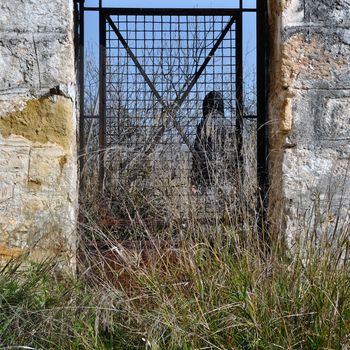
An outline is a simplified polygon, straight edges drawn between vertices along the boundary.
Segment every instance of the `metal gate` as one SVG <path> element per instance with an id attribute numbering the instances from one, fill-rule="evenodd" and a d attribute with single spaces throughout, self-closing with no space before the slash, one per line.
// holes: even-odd
<path id="1" fill-rule="evenodd" d="M 256 108 L 249 109 L 244 105 L 243 86 L 243 38 L 242 15 L 245 11 L 257 12 L 258 35 L 265 12 L 259 17 L 259 8 L 243 9 L 242 0 L 238 9 L 168 9 L 104 8 L 84 9 L 84 4 L 80 0 L 80 38 L 82 47 L 84 39 L 82 32 L 84 10 L 99 10 L 100 64 L 99 68 L 98 115 L 88 116 L 83 112 L 80 121 L 81 168 L 90 176 L 95 176 L 98 182 L 99 191 L 115 204 L 120 215 L 130 215 L 131 207 L 136 207 L 137 214 L 144 212 L 152 218 L 149 207 L 156 206 L 162 217 L 167 217 L 165 207 L 176 202 L 179 217 L 185 214 L 186 208 L 196 202 L 196 209 L 206 214 L 226 205 L 232 196 L 237 196 L 238 183 L 256 182 L 256 187 L 260 189 L 260 198 L 266 199 L 267 181 L 267 139 L 265 101 L 265 65 L 264 44 L 257 45 L 257 85 Z M 93 133 L 98 156 L 93 164 L 98 166 L 98 171 L 93 172 L 86 164 L 92 149 L 86 136 Z M 81 88 L 84 89 L 84 71 L 81 65 Z M 130 195 L 131 199 L 121 208 L 124 198 Z M 84 98 L 81 97 L 80 111 L 84 111 Z M 147 203 L 137 203 L 142 196 Z M 253 158 L 249 159 L 248 152 L 253 152 Z M 95 120 L 95 126 L 91 127 L 91 119 Z"/>

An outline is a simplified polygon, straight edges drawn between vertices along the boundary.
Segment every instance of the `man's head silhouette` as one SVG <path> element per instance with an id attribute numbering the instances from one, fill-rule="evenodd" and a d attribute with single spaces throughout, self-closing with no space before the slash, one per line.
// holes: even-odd
<path id="1" fill-rule="evenodd" d="M 223 97 L 221 93 L 216 91 L 210 91 L 206 96 L 203 101 L 203 116 L 205 117 L 210 114 L 214 113 L 218 113 L 222 115 L 224 115 L 224 101 Z"/>

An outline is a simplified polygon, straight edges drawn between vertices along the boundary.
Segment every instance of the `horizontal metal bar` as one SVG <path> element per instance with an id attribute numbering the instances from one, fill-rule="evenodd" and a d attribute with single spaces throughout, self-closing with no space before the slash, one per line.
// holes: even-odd
<path id="1" fill-rule="evenodd" d="M 99 115 L 84 115 L 84 118 L 87 119 L 98 119 L 99 117 Z"/>
<path id="2" fill-rule="evenodd" d="M 257 115 L 243 115 L 243 119 L 257 119 Z"/>
<path id="3" fill-rule="evenodd" d="M 99 11 L 100 11 L 100 8 L 96 7 L 84 7 L 84 11 L 88 12 Z"/>
<path id="4" fill-rule="evenodd" d="M 256 9 L 245 9 L 243 10 L 239 9 L 221 8 L 223 9 L 213 8 L 104 8 L 100 10 L 107 15 L 113 16 L 114 15 L 139 15 L 146 16 L 144 15 L 155 16 L 236 16 L 243 12 L 256 12 Z"/>
<path id="5" fill-rule="evenodd" d="M 232 15 L 233 11 L 236 12 L 256 13 L 257 11 L 256 9 L 252 8 L 245 8 L 241 9 L 237 8 L 234 8 L 230 9 L 205 9 L 203 10 L 210 10 L 210 14 L 207 13 L 206 15 L 213 15 L 213 11 L 216 11 L 215 12 L 224 10 L 229 11 L 227 15 Z M 106 11 L 111 11 L 113 12 L 111 15 L 121 14 L 120 13 L 113 13 L 115 12 L 119 10 L 118 8 L 111 8 L 105 7 L 107 8 L 89 7 L 84 7 L 84 11 L 89 12 L 97 12 L 101 10 Z M 178 10 L 186 11 L 186 15 L 192 15 L 187 13 L 189 12 L 187 11 L 197 10 L 202 10 L 204 9 L 183 8 L 179 9 L 175 9 L 175 10 Z M 151 8 L 146 8 L 144 9 L 140 9 L 142 10 L 154 10 Z M 167 7 L 162 9 L 155 9 L 158 10 L 169 10 Z M 129 8 L 132 10 L 139 10 L 139 9 L 133 8 Z M 145 15 L 143 11 L 140 15 Z M 165 15 L 169 15 L 167 12 Z M 170 9 L 171 10 L 174 10 L 174 9 Z"/>

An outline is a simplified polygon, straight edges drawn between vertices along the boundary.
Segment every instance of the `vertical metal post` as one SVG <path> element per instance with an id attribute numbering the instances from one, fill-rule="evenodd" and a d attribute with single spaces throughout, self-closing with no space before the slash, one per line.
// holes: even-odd
<path id="1" fill-rule="evenodd" d="M 79 2 L 76 0 L 74 0 L 73 10 L 73 14 L 74 20 L 73 18 L 74 24 L 74 46 L 75 62 L 76 66 L 77 80 L 79 79 L 79 49 L 80 51 L 79 44 L 79 24 L 80 26 Z"/>
<path id="2" fill-rule="evenodd" d="M 243 170 L 243 156 L 242 152 L 243 142 L 243 86 L 243 39 L 242 16 L 241 10 L 236 21 L 236 130 L 237 152 L 237 157 L 240 177 L 242 178 L 238 180 L 242 180 Z"/>
<path id="3" fill-rule="evenodd" d="M 259 225 L 262 243 L 263 242 L 270 246 L 270 238 L 267 229 L 268 191 L 269 187 L 268 166 L 269 143 L 268 134 L 268 51 L 269 34 L 268 29 L 267 6 L 267 0 L 258 0 L 257 3 L 257 64 L 257 113 L 258 117 L 257 124 L 257 173 L 259 189 L 259 196 L 258 203 L 260 211 L 259 216 Z"/>
<path id="4" fill-rule="evenodd" d="M 106 139 L 106 73 L 106 18 L 104 13 L 100 8 L 99 15 L 99 35 L 100 39 L 99 49 L 100 47 L 99 58 L 100 62 L 99 65 L 99 187 L 102 192 L 104 186 L 105 166 L 105 161 Z"/>
<path id="5" fill-rule="evenodd" d="M 84 178 L 83 174 L 85 162 L 85 146 L 84 123 L 85 119 L 84 100 L 85 85 L 84 84 L 85 66 L 84 53 L 84 42 L 85 38 L 84 33 L 84 0 L 79 0 L 79 57 L 78 66 L 79 74 L 78 72 L 79 90 L 79 160 L 80 182 L 80 188 L 83 189 L 84 187 Z"/>

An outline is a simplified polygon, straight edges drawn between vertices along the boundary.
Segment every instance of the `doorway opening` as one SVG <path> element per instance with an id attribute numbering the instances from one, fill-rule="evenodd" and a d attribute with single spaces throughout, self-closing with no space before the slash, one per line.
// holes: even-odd
<path id="1" fill-rule="evenodd" d="M 268 173 L 267 166 L 267 154 L 268 150 L 266 104 L 266 9 L 262 1 L 230 1 L 230 7 L 210 8 L 162 8 L 114 7 L 113 1 L 77 1 L 75 5 L 78 20 L 77 35 L 79 43 L 80 110 L 79 131 L 81 192 L 85 201 L 95 200 L 98 192 L 98 212 L 104 217 L 103 222 L 122 235 L 137 222 L 162 228 L 178 221 L 183 226 L 195 216 L 197 220 L 213 223 L 237 217 L 236 207 L 244 203 L 263 218 L 267 202 Z M 98 50 L 87 51 L 86 32 L 91 33 L 91 24 L 85 20 L 92 14 L 97 18 L 93 31 L 98 39 Z"/>

